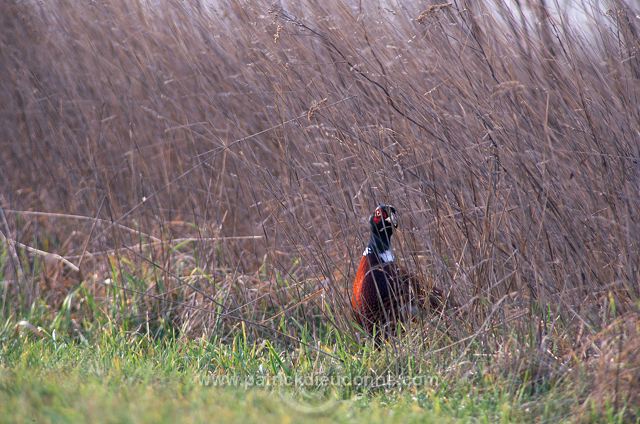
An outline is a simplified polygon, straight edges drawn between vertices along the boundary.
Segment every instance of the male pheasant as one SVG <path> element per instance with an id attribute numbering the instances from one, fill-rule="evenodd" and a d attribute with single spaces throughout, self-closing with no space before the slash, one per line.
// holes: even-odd
<path id="1" fill-rule="evenodd" d="M 368 245 L 364 251 L 354 280 L 351 304 L 357 320 L 367 332 L 372 333 L 377 329 L 377 334 L 386 333 L 393 329 L 396 322 L 405 320 L 415 308 L 429 305 L 436 310 L 441 310 L 445 304 L 445 297 L 442 291 L 397 266 L 391 246 L 391 237 L 398 224 L 396 209 L 392 206 L 381 204 L 374 211 L 369 220 L 371 232 L 371 237 Z"/>

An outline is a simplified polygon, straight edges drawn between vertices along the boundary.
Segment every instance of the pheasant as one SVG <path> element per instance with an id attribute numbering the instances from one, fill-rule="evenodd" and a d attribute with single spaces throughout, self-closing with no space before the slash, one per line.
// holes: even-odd
<path id="1" fill-rule="evenodd" d="M 391 244 L 391 236 L 398 226 L 397 213 L 395 208 L 390 205 L 381 204 L 374 211 L 369 220 L 371 232 L 371 238 L 361 258 L 353 284 L 351 303 L 356 319 L 368 333 L 373 334 L 375 327 L 378 335 L 393 329 L 396 322 L 404 321 L 416 307 L 426 306 L 427 301 L 433 310 L 442 310 L 445 304 L 446 298 L 441 290 L 429 284 L 418 277 L 397 266 Z"/>

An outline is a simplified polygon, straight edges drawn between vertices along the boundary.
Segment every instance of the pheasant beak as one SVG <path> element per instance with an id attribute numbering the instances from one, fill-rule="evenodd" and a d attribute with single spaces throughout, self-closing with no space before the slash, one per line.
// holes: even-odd
<path id="1" fill-rule="evenodd" d="M 398 223 L 396 214 L 392 212 L 392 213 L 388 214 L 390 215 L 384 220 L 389 223 L 394 227 L 392 228 L 396 228 L 398 227 Z"/>

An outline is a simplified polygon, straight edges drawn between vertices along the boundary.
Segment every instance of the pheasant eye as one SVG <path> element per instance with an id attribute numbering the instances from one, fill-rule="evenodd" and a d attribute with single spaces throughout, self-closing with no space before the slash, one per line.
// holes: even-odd
<path id="1" fill-rule="evenodd" d="M 387 219 L 388 217 L 388 216 L 387 212 L 383 210 L 382 213 L 382 215 L 383 219 Z"/>
<path id="2" fill-rule="evenodd" d="M 382 213 L 380 209 L 376 209 L 374 213 L 373 220 L 376 224 L 380 223 L 381 219 L 381 217 Z"/>

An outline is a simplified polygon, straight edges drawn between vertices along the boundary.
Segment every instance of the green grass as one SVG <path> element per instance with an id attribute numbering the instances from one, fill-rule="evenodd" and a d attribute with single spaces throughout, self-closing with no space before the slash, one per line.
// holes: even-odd
<path id="1" fill-rule="evenodd" d="M 240 335 L 227 343 L 214 340 L 187 340 L 166 338 L 162 340 L 105 329 L 102 334 L 81 341 L 43 334 L 16 333 L 7 322 L 0 338 L 0 422 L 172 422 L 208 422 L 212 421 L 275 422 L 298 421 L 302 418 L 349 422 L 416 422 L 420 421 L 517 422 L 537 419 L 545 422 L 570 420 L 572 408 L 577 407 L 575 382 L 562 381 L 536 393 L 492 373 L 478 362 L 453 380 L 452 373 L 435 364 L 421 363 L 411 371 L 409 367 L 396 371 L 385 368 L 385 353 L 366 346 L 359 348 L 340 342 L 322 348 L 343 359 L 339 361 L 310 350 L 281 351 L 269 342 L 248 342 Z M 592 420 L 621 421 L 621 415 L 607 417 L 594 413 Z M 380 377 L 385 370 L 393 376 L 385 380 Z M 403 384 L 384 384 L 399 379 Z"/>
<path id="2" fill-rule="evenodd" d="M 211 338 L 190 336 L 162 316 L 145 321 L 131 300 L 126 304 L 115 272 L 106 301 L 98 299 L 82 285 L 71 291 L 56 310 L 40 299 L 25 309 L 13 302 L 8 317 L 0 319 L 0 422 L 8 422 L 228 422 L 297 422 L 302 419 L 347 422 L 621 422 L 640 415 L 637 405 L 614 404 L 593 398 L 594 370 L 577 362 L 574 370 L 558 370 L 541 362 L 535 343 L 523 339 L 505 347 L 503 356 L 473 340 L 444 348 L 453 341 L 432 330 L 426 338 L 410 332 L 379 349 L 371 342 L 358 342 L 326 322 L 315 321 L 313 328 L 293 318 L 273 324 L 279 333 L 258 335 L 245 321 L 229 320 L 222 331 L 213 331 Z M 278 334 L 296 334 L 294 339 L 278 337 Z"/>

